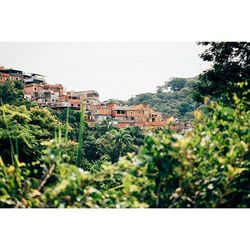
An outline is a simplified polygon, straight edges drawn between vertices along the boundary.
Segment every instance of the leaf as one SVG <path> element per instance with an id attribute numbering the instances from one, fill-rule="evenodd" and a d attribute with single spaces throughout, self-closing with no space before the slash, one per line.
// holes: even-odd
<path id="1" fill-rule="evenodd" d="M 37 196 L 40 196 L 41 194 L 42 193 L 38 190 L 37 189 L 33 190 L 33 191 L 31 195 L 32 199 L 33 198 Z"/>

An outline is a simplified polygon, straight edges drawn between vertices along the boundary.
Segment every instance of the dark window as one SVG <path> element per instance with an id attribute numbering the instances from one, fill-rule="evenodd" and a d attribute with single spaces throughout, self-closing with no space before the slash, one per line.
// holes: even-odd
<path id="1" fill-rule="evenodd" d="M 117 114 L 125 114 L 125 110 L 119 110 L 118 109 Z"/>

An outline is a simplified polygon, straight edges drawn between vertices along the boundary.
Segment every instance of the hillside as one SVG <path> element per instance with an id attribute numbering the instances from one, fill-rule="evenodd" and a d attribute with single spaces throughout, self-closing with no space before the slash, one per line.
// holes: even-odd
<path id="1" fill-rule="evenodd" d="M 168 116 L 172 116 L 177 117 L 181 120 L 185 121 L 186 120 L 193 120 L 193 111 L 200 105 L 192 99 L 191 94 L 195 78 L 173 78 L 166 82 L 162 85 L 157 87 L 156 93 L 142 93 L 130 99 L 125 103 L 129 105 L 143 104 L 147 104 L 149 105 L 158 111 Z"/>

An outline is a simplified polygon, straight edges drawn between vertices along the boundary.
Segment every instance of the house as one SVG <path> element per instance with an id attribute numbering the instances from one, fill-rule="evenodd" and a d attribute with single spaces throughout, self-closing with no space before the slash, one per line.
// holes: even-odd
<path id="1" fill-rule="evenodd" d="M 13 69 L 6 69 L 0 66 L 0 83 L 4 83 L 7 80 L 22 80 L 24 83 L 24 98 L 34 101 L 41 107 L 49 107 L 58 110 L 69 107 L 79 111 L 83 104 L 85 107 L 85 112 L 86 122 L 91 126 L 95 126 L 95 124 L 106 120 L 110 121 L 115 126 L 119 128 L 124 128 L 134 126 L 138 126 L 144 128 L 151 128 L 164 127 L 167 123 L 167 117 L 151 108 L 149 105 L 141 104 L 130 106 L 121 104 L 115 101 L 105 103 L 101 103 L 99 99 L 99 94 L 96 90 L 74 91 L 66 91 L 62 84 L 50 84 L 46 82 L 45 77 L 46 76 L 35 73 L 23 73 L 22 71 Z M 191 129 L 190 125 L 186 125 L 184 129 L 189 130 Z M 175 125 L 174 129 L 178 130 L 182 129 Z"/>
<path id="2" fill-rule="evenodd" d="M 78 91 L 74 92 L 76 96 L 77 94 L 84 103 L 85 101 L 87 105 L 99 105 L 101 103 L 99 99 L 99 93 L 97 91 L 93 90 L 88 90 L 84 91 Z"/>
<path id="3" fill-rule="evenodd" d="M 112 116 L 111 115 L 111 109 L 107 106 L 103 105 L 99 105 L 94 113 L 95 120 L 96 122 L 100 122 L 104 120 L 111 120 Z"/>
<path id="4" fill-rule="evenodd" d="M 6 73 L 6 69 L 5 69 L 2 67 L 0 67 L 0 84 L 4 83 L 5 82 L 9 79 L 10 75 L 11 74 Z"/>
<path id="5" fill-rule="evenodd" d="M 10 68 L 11 69 L 6 69 L 2 67 L 0 67 L 0 83 L 3 83 L 7 81 L 7 80 L 14 81 L 23 81 L 23 72 L 19 70 L 12 69 Z"/>
<path id="6" fill-rule="evenodd" d="M 45 83 L 45 77 L 46 76 L 35 73 L 26 73 L 28 74 L 23 74 L 23 79 L 25 84 L 30 84 L 35 83 L 40 84 Z"/>

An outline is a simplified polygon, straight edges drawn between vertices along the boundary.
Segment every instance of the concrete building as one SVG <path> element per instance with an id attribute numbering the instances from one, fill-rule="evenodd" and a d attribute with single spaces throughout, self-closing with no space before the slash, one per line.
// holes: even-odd
<path id="1" fill-rule="evenodd" d="M 93 90 L 88 90 L 84 91 L 78 91 L 74 92 L 75 94 L 79 96 L 82 101 L 86 102 L 87 105 L 100 105 L 101 103 L 99 99 L 99 93 L 97 91 Z"/>
<path id="2" fill-rule="evenodd" d="M 12 69 L 10 68 L 11 69 L 6 69 L 2 67 L 0 67 L 0 83 L 3 83 L 8 80 L 13 81 L 23 81 L 23 72 L 19 70 Z"/>
<path id="3" fill-rule="evenodd" d="M 117 102 L 101 103 L 99 99 L 99 93 L 94 90 L 76 91 L 68 91 L 60 84 L 50 84 L 46 83 L 45 76 L 35 73 L 31 73 L 25 74 L 20 70 L 0 68 L 0 83 L 4 83 L 8 80 L 14 81 L 15 80 L 21 80 L 24 84 L 24 96 L 25 98 L 35 102 L 42 107 L 49 107 L 58 110 L 69 107 L 76 110 L 80 110 L 81 106 L 84 105 L 85 109 L 86 120 L 89 126 L 95 126 L 95 124 L 107 120 L 119 128 L 124 128 L 134 126 L 138 126 L 144 128 L 153 128 L 166 126 L 167 121 L 167 117 L 156 111 L 148 105 L 141 104 L 132 106 L 121 105 Z M 190 130 L 189 124 L 183 129 Z M 176 125 L 174 129 L 179 130 Z"/>

